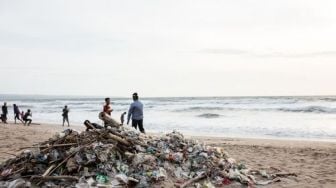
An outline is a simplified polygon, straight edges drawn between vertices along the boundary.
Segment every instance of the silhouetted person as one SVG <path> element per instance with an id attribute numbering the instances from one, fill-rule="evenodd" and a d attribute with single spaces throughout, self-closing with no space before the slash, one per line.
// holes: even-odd
<path id="1" fill-rule="evenodd" d="M 23 120 L 24 114 L 25 114 L 23 110 L 20 115 L 22 120 Z"/>
<path id="2" fill-rule="evenodd" d="M 2 111 L 1 118 L 2 122 L 7 123 L 7 118 L 8 110 L 6 102 L 4 102 L 4 105 L 2 107 Z"/>
<path id="3" fill-rule="evenodd" d="M 16 125 L 16 120 L 20 120 L 22 123 L 25 123 L 21 120 L 20 116 L 21 116 L 19 108 L 16 104 L 13 104 L 14 117 L 14 121 Z"/>
<path id="4" fill-rule="evenodd" d="M 66 104 L 63 109 L 63 114 L 62 112 L 63 120 L 63 125 L 62 125 L 63 127 L 66 120 L 67 123 L 69 128 L 69 121 L 68 116 L 69 110 Z"/>
<path id="5" fill-rule="evenodd" d="M 122 126 L 124 122 L 124 117 L 126 114 L 126 112 L 123 112 L 121 115 L 120 119 L 121 123 Z"/>
<path id="6" fill-rule="evenodd" d="M 134 102 L 131 104 L 128 113 L 127 124 L 129 124 L 130 119 L 132 116 L 132 128 L 133 126 L 136 130 L 138 126 L 140 131 L 140 132 L 145 133 L 145 131 L 143 127 L 143 105 L 139 100 L 138 94 L 134 92 L 132 97 Z"/>
<path id="7" fill-rule="evenodd" d="M 30 109 L 28 109 L 26 113 L 25 113 L 23 117 L 24 125 L 28 124 L 27 125 L 29 126 L 31 124 L 32 120 L 33 119 L 28 118 L 29 116 L 32 117 L 32 114 Z"/>

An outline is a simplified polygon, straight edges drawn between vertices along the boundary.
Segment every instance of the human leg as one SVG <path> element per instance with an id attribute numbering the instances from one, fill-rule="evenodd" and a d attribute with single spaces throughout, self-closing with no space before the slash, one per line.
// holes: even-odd
<path id="1" fill-rule="evenodd" d="M 68 115 L 65 119 L 68 125 L 69 128 L 69 122 Z"/>
<path id="2" fill-rule="evenodd" d="M 139 120 L 138 119 L 138 124 L 140 132 L 145 133 L 145 131 L 143 127 L 143 119 Z"/>
<path id="3" fill-rule="evenodd" d="M 32 121 L 32 119 L 27 119 L 28 124 L 27 124 L 29 127 Z"/>
<path id="4" fill-rule="evenodd" d="M 6 125 L 7 123 L 7 114 L 4 114 L 3 117 L 3 121 Z"/>
<path id="5" fill-rule="evenodd" d="M 136 130 L 137 128 L 137 120 L 133 119 L 132 120 L 132 128 L 133 126 Z"/>

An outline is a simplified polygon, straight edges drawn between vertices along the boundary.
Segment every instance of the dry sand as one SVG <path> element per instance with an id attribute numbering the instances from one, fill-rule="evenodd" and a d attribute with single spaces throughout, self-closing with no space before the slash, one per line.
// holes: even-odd
<path id="1" fill-rule="evenodd" d="M 284 172 L 296 173 L 297 177 L 282 178 L 280 182 L 262 187 L 336 187 L 336 142 L 306 141 L 275 140 L 265 139 L 221 138 L 209 137 L 193 137 L 209 145 L 219 147 L 223 147 L 226 152 L 238 162 L 242 162 L 252 169 L 278 169 Z M 46 140 L 56 133 L 68 128 L 57 125 L 48 125 L 48 124 L 25 126 L 21 124 L 0 124 L 0 162 L 5 160 L 22 151 L 22 147 L 30 146 L 39 142 Z M 77 126 L 72 126 L 71 128 L 82 131 L 85 127 Z"/>

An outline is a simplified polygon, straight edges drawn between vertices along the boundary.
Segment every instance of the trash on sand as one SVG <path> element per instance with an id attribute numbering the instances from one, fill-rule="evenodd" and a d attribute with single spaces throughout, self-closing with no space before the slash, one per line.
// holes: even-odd
<path id="1" fill-rule="evenodd" d="M 108 116 L 100 113 L 100 117 L 108 123 L 108 128 L 97 129 L 93 127 L 90 131 L 78 132 L 69 129 L 52 137 L 48 141 L 40 143 L 37 151 L 27 150 L 16 157 L 7 160 L 0 165 L 0 187 L 27 187 L 31 186 L 48 187 L 56 186 L 85 188 L 98 185 L 108 187 L 152 187 L 167 182 L 178 187 L 207 187 L 224 186 L 235 182 L 246 185 L 263 185 L 279 181 L 278 177 L 287 177 L 284 173 L 276 175 L 261 171 L 251 170 L 244 164 L 239 164 L 222 149 L 207 146 L 195 140 L 184 138 L 183 134 L 175 131 L 162 136 L 147 136 L 127 127 L 121 126 Z M 288 173 L 286 175 L 296 175 Z"/>

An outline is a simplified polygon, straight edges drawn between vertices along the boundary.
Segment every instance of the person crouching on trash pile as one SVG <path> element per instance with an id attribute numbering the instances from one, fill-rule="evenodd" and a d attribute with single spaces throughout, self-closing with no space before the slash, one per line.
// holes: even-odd
<path id="1" fill-rule="evenodd" d="M 104 127 L 96 123 L 92 123 L 88 120 L 86 120 L 85 119 L 84 124 L 86 127 L 86 131 L 89 131 L 91 129 L 101 129 Z"/>

